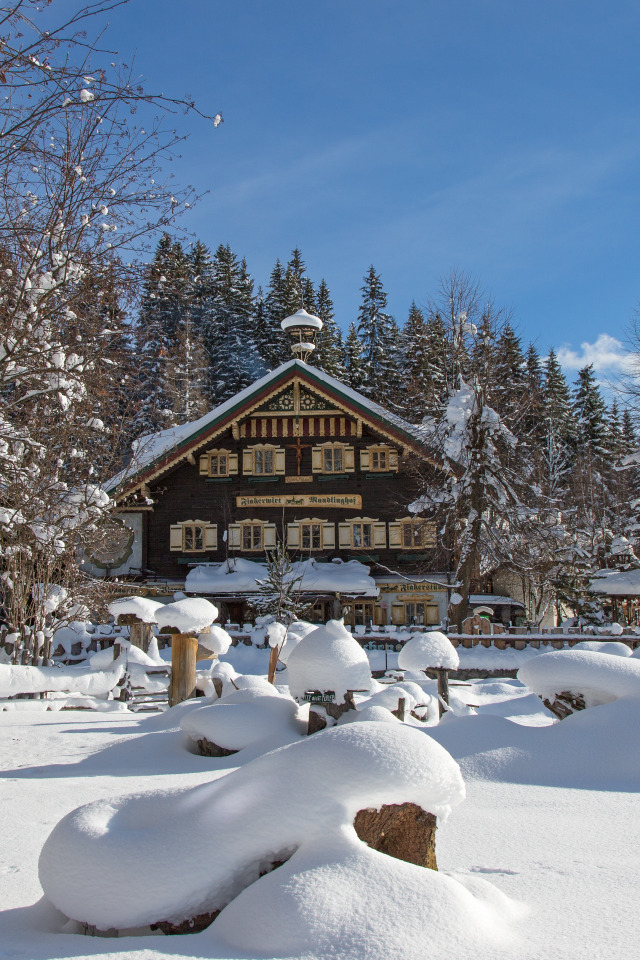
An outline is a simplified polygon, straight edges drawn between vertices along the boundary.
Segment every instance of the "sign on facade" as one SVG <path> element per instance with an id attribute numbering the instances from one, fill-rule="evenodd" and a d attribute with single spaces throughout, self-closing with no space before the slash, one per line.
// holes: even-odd
<path id="1" fill-rule="evenodd" d="M 274 507 L 294 508 L 309 507 L 348 509 L 362 509 L 362 497 L 358 495 L 303 495 L 288 494 L 284 495 L 262 496 L 236 496 L 236 506 L 240 508 L 253 507 L 261 507 L 265 508 Z"/>

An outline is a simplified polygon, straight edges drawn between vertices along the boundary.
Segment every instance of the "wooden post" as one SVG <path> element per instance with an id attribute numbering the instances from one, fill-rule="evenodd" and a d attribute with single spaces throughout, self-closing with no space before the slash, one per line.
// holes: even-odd
<path id="1" fill-rule="evenodd" d="M 198 642 L 197 637 L 188 634 L 172 633 L 171 679 L 169 693 L 169 703 L 171 707 L 196 696 L 196 669 Z"/>
<path id="2" fill-rule="evenodd" d="M 142 621 L 136 616 L 132 614 L 120 614 L 117 619 L 118 625 L 124 625 L 129 626 L 129 638 L 132 644 L 143 650 L 144 652 L 148 652 L 150 641 L 153 635 L 153 625 Z"/>
<path id="3" fill-rule="evenodd" d="M 268 675 L 268 682 L 274 685 L 278 657 L 280 650 L 280 646 L 272 646 L 270 652 Z"/>
<path id="4" fill-rule="evenodd" d="M 441 668 L 436 669 L 437 677 L 439 704 L 439 717 L 441 718 L 446 711 L 446 707 L 443 704 L 449 705 L 448 670 Z"/>

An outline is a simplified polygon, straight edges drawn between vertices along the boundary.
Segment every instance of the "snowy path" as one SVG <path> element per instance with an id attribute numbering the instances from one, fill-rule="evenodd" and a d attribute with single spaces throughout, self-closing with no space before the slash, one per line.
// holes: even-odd
<path id="1" fill-rule="evenodd" d="M 438 859 L 441 870 L 484 877 L 508 895 L 531 906 L 531 912 L 521 925 L 523 939 L 519 949 L 510 948 L 506 956 L 523 960 L 546 960 L 557 955 L 566 960 L 609 960 L 640 955 L 640 935 L 636 920 L 636 893 L 640 876 L 637 853 L 640 846 L 640 794 L 470 780 L 467 774 L 468 798 L 438 831 Z M 61 933 L 60 917 L 40 901 L 41 891 L 37 877 L 37 861 L 44 839 L 61 816 L 82 802 L 154 787 L 194 785 L 212 778 L 224 762 L 194 756 L 183 749 L 180 733 L 163 730 L 167 719 L 157 715 L 140 720 L 124 713 L 98 715 L 81 712 L 47 713 L 23 709 L 0 714 L 0 759 L 4 780 L 0 798 L 1 833 L 0 856 L 0 958 L 28 958 L 32 960 L 73 957 L 130 958 L 135 960 L 205 956 L 199 937 L 88 938 Z M 491 960 L 501 955 L 494 950 L 474 955 L 474 960 Z M 458 954 L 455 960 L 472 960 Z"/>

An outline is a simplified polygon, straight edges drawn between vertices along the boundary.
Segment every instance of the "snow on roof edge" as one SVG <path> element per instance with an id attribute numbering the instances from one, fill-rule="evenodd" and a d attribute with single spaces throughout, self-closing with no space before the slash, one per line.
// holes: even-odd
<path id="1" fill-rule="evenodd" d="M 107 482 L 106 489 L 111 494 L 122 484 L 133 481 L 140 473 L 173 450 L 177 450 L 192 437 L 225 415 L 286 371 L 295 367 L 301 368 L 347 398 L 375 413 L 382 419 L 423 443 L 428 443 L 429 433 L 418 425 L 412 424 L 317 368 L 294 358 L 276 368 L 198 419 L 151 434 L 145 434 L 132 444 L 134 455 L 130 464 Z M 163 445 L 157 442 L 166 437 L 170 442 Z"/>

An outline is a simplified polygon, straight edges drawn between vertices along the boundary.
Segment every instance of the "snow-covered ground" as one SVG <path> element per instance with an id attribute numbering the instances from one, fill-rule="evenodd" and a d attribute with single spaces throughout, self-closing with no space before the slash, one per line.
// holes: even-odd
<path id="1" fill-rule="evenodd" d="M 488 881 L 513 902 L 527 906 L 520 919 L 511 920 L 512 940 L 471 944 L 465 929 L 447 931 L 451 958 L 483 960 L 502 956 L 527 960 L 634 957 L 640 953 L 635 901 L 640 872 L 637 855 L 640 839 L 640 773 L 637 769 L 637 711 L 625 701 L 596 707 L 556 724 L 537 698 L 515 680 L 489 680 L 455 687 L 455 693 L 478 708 L 478 716 L 452 718 L 428 730 L 461 764 L 468 796 L 438 828 L 437 852 L 440 871 L 453 873 L 471 888 L 478 881 Z M 89 937 L 67 932 L 64 919 L 43 899 L 36 868 L 43 844 L 59 819 L 80 804 L 146 790 L 193 787 L 227 773 L 238 765 L 233 756 L 219 759 L 198 756 L 185 748 L 185 736 L 177 724 L 191 707 L 183 705 L 168 713 L 139 718 L 127 713 L 45 712 L 39 701 L 24 701 L 0 714 L 0 753 L 5 780 L 0 797 L 2 836 L 0 859 L 0 957 L 54 958 L 79 957 L 123 958 L 240 957 L 303 956 L 284 951 L 251 953 L 221 947 L 208 933 L 170 938 L 159 934 L 120 938 Z M 418 903 L 409 912 L 417 921 L 407 924 L 406 943 L 350 946 L 344 953 L 338 933 L 331 951 L 332 933 L 309 945 L 305 957 L 412 959 L 429 955 Z M 409 889 L 389 891 L 389 902 L 410 898 Z M 251 927 L 250 899 L 246 913 L 231 918 Z"/>

